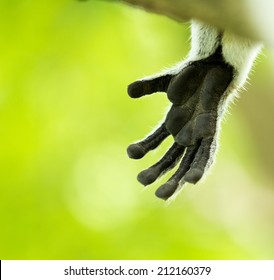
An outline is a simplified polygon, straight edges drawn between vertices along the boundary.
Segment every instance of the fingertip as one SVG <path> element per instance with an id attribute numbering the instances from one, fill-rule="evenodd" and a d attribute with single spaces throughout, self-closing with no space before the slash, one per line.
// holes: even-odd
<path id="1" fill-rule="evenodd" d="M 128 146 L 127 151 L 128 157 L 134 159 L 141 159 L 145 155 L 147 151 L 145 150 L 143 146 L 137 143 L 138 144 L 132 144 Z"/>
<path id="2" fill-rule="evenodd" d="M 144 170 L 138 174 L 137 179 L 139 182 L 145 186 L 146 186 L 152 183 L 157 179 L 159 175 L 157 171 L 152 168 L 147 168 L 149 169 Z"/>
<path id="3" fill-rule="evenodd" d="M 145 94 L 144 90 L 145 92 L 144 82 L 140 81 L 138 81 L 131 83 L 128 87 L 127 92 L 128 90 L 128 95 L 132 98 L 138 98 L 144 95 L 145 95 Z"/>
<path id="4" fill-rule="evenodd" d="M 202 177 L 204 173 L 204 171 L 200 169 L 196 168 L 193 168 L 189 170 L 184 177 L 184 181 L 185 181 L 192 184 L 196 184 Z"/>
<path id="5" fill-rule="evenodd" d="M 172 196 L 175 192 L 178 187 L 178 182 L 173 181 L 169 181 L 158 188 L 155 193 L 156 196 L 161 199 L 166 200 Z"/>

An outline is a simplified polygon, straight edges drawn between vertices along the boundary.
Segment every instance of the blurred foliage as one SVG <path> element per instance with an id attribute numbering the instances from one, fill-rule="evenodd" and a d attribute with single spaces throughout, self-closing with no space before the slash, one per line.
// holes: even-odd
<path id="1" fill-rule="evenodd" d="M 224 123 L 220 141 L 221 145 L 216 164 L 207 178 L 196 186 L 187 185 L 176 200 L 168 204 L 154 197 L 155 185 L 144 190 L 136 181 L 137 173 L 156 161 L 164 151 L 164 147 L 140 161 L 129 160 L 125 153 L 127 145 L 148 133 L 162 117 L 168 104 L 164 93 L 137 100 L 130 100 L 126 92 L 127 85 L 136 79 L 156 72 L 175 63 L 186 56 L 189 46 L 189 30 L 187 24 L 181 25 L 168 19 L 118 4 L 92 1 L 82 3 L 70 0 L 48 1 L 15 1 L 1 0 L 0 5 L 1 10 L 0 95 L 0 215 L 1 221 L 0 240 L 0 259 L 261 259 L 274 258 L 274 175 L 273 118 L 274 96 L 273 65 L 270 52 L 260 58 L 248 89 L 231 109 Z M 170 141 L 164 144 L 166 149 Z"/>

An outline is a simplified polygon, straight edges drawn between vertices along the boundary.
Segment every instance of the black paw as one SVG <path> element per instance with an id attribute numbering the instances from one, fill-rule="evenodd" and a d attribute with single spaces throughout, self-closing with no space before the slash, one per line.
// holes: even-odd
<path id="1" fill-rule="evenodd" d="M 154 182 L 163 174 L 176 166 L 179 161 L 181 161 L 177 170 L 166 183 L 159 187 L 156 192 L 156 196 L 163 199 L 169 199 L 184 182 L 195 184 L 202 178 L 205 172 L 212 163 L 216 147 L 216 136 L 218 132 L 218 123 L 226 97 L 226 90 L 233 77 L 233 68 L 222 61 L 220 48 L 215 54 L 208 58 L 197 62 L 193 62 L 184 68 L 176 75 L 166 75 L 148 80 L 143 80 L 135 82 L 128 87 L 128 92 L 131 97 L 136 98 L 159 91 L 167 92 L 167 97 L 171 101 L 172 105 L 163 123 L 158 129 L 145 139 L 128 147 L 128 154 L 130 158 L 138 159 L 143 157 L 147 153 L 160 145 L 164 139 L 171 135 L 173 136 L 175 142 L 162 158 L 161 160 L 138 175 L 138 181 L 146 186 Z"/>

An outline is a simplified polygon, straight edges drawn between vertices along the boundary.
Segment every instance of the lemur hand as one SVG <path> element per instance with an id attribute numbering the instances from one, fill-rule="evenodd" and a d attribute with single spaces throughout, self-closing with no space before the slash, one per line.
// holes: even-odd
<path id="1" fill-rule="evenodd" d="M 181 160 L 179 167 L 166 183 L 159 187 L 156 192 L 156 196 L 163 199 L 168 199 L 186 182 L 194 184 L 200 180 L 213 161 L 216 150 L 218 133 L 222 116 L 229 96 L 239 88 L 246 79 L 252 63 L 259 49 L 244 39 L 235 37 L 229 33 L 221 33 L 213 27 L 195 22 L 192 26 L 192 50 L 188 59 L 174 68 L 160 75 L 139 80 L 129 85 L 128 90 L 130 97 L 135 98 L 161 91 L 166 93 L 172 105 L 164 121 L 159 128 L 142 141 L 130 145 L 127 150 L 130 158 L 139 159 L 160 145 L 164 139 L 172 135 L 175 142 L 162 158 L 155 164 L 138 174 L 138 181 L 146 186 L 152 183 L 163 174 L 174 167 Z"/>
<path id="2" fill-rule="evenodd" d="M 149 80 L 143 80 L 132 83 L 128 88 L 129 95 L 134 98 L 160 91 L 166 91 L 169 99 L 173 104 L 164 122 L 155 132 L 145 139 L 128 147 L 128 153 L 129 157 L 136 159 L 143 157 L 149 151 L 155 148 L 167 137 L 171 134 L 174 138 L 175 142 L 161 160 L 149 168 L 141 172 L 138 176 L 138 180 L 144 185 L 150 184 L 167 171 L 174 167 L 178 161 L 182 158 L 179 168 L 171 178 L 155 192 L 159 198 L 166 199 L 172 196 L 179 186 L 186 182 L 194 184 L 200 180 L 206 170 L 211 164 L 216 145 L 215 141 L 218 128 L 217 121 L 222 110 L 222 106 L 225 90 L 231 81 L 233 73 L 233 69 L 222 60 L 219 49 L 215 54 L 206 59 L 191 63 L 175 75 L 165 75 Z"/>

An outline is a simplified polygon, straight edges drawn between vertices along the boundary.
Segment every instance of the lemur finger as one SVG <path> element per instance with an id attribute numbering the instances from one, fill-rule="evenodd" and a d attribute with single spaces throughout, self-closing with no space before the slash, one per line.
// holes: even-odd
<path id="1" fill-rule="evenodd" d="M 216 131 L 216 118 L 215 114 L 216 114 L 213 110 L 212 113 L 202 113 L 198 115 L 194 118 L 189 121 L 178 133 L 175 137 L 175 141 L 180 144 L 185 146 L 189 146 L 193 145 L 199 140 L 203 138 L 209 137 L 214 135 Z"/>
<path id="2" fill-rule="evenodd" d="M 165 200 L 171 197 L 175 192 L 179 186 L 182 179 L 186 173 L 189 169 L 194 159 L 200 143 L 197 143 L 197 144 L 188 148 L 177 170 L 169 180 L 164 184 L 157 189 L 155 194 L 158 197 Z"/>
<path id="3" fill-rule="evenodd" d="M 170 81 L 173 76 L 169 74 L 166 75 L 150 79 L 139 80 L 132 83 L 128 86 L 128 93 L 130 97 L 134 98 L 138 98 L 145 95 L 149 95 L 156 92 L 166 92 L 167 89 Z"/>
<path id="4" fill-rule="evenodd" d="M 127 153 L 130 158 L 135 159 L 139 159 L 146 155 L 145 154 L 151 150 L 152 150 L 159 146 L 162 141 L 170 135 L 170 134 L 167 130 L 164 123 L 162 125 L 151 134 L 144 139 L 139 142 L 129 145 L 127 149 Z"/>
<path id="5" fill-rule="evenodd" d="M 176 165 L 184 153 L 185 147 L 182 146 L 176 143 L 175 142 L 172 146 L 166 153 L 162 158 L 162 159 L 152 166 L 145 170 L 139 173 L 137 178 L 139 182 L 145 186 L 150 184 L 152 183 L 161 176 Z"/>
<path id="6" fill-rule="evenodd" d="M 207 112 L 216 111 L 218 105 L 222 99 L 222 97 L 225 93 L 225 91 L 232 79 L 233 75 L 233 68 L 225 64 L 221 64 L 211 68 L 207 73 L 203 81 L 200 91 L 200 102 L 201 112 Z"/>
<path id="7" fill-rule="evenodd" d="M 184 177 L 184 181 L 188 182 L 189 183 L 195 184 L 201 179 L 205 172 L 213 162 L 213 153 L 214 155 L 216 149 L 216 145 L 215 138 L 211 137 L 205 139 L 203 139 L 199 148 L 196 154 L 190 169 L 187 172 Z"/>

